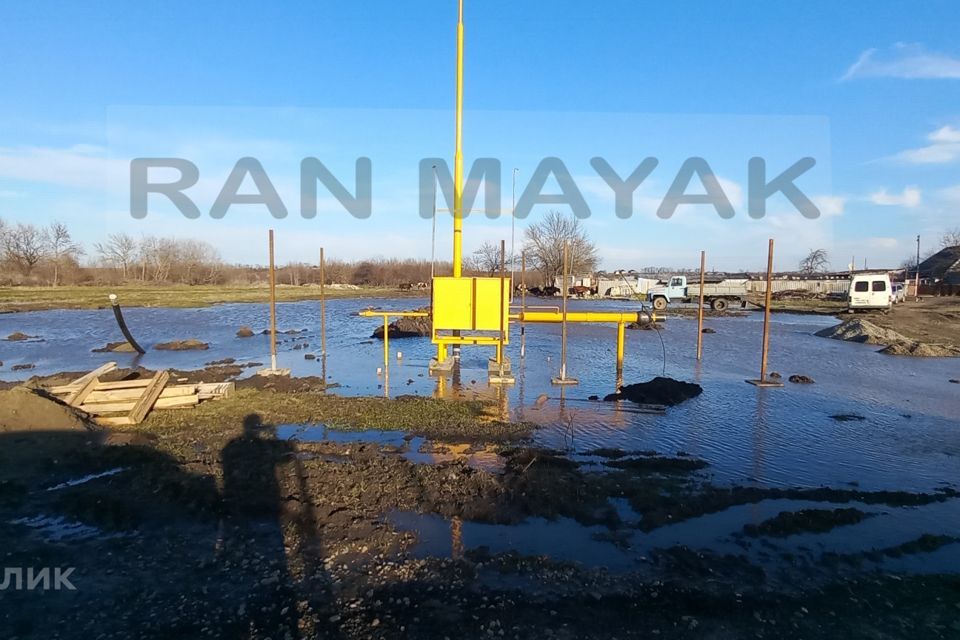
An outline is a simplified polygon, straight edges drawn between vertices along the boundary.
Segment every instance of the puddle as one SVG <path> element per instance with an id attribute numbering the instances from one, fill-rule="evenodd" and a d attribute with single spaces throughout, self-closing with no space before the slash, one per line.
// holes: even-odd
<path id="1" fill-rule="evenodd" d="M 305 442 L 326 442 L 344 445 L 352 444 L 374 445 L 384 453 L 399 455 L 415 464 L 438 464 L 458 460 L 463 461 L 467 466 L 492 473 L 501 473 L 505 467 L 505 460 L 492 449 L 468 444 L 457 444 L 435 443 L 424 438 L 399 431 L 373 430 L 352 432 L 332 429 L 324 425 L 282 425 L 277 427 L 277 437 L 282 440 L 297 440 Z M 340 456 L 327 456 L 319 455 L 321 459 L 337 462 L 345 462 L 348 460 Z M 306 451 L 307 456 L 317 457 L 318 455 Z"/>
<path id="2" fill-rule="evenodd" d="M 77 522 L 67 520 L 63 517 L 39 515 L 32 517 L 25 517 L 9 521 L 9 524 L 28 527 L 35 534 L 47 542 L 76 542 L 95 539 L 102 540 L 119 537 L 118 534 L 107 535 L 97 528 Z"/>
<path id="3" fill-rule="evenodd" d="M 76 479 L 64 482 L 48 488 L 45 491 L 55 491 L 84 484 L 93 480 L 115 475 L 126 470 L 125 468 L 117 467 L 100 473 L 92 474 Z"/>
<path id="4" fill-rule="evenodd" d="M 575 562 L 589 568 L 602 568 L 614 573 L 638 570 L 648 565 L 658 550 L 680 547 L 726 555 L 744 556 L 774 573 L 788 569 L 800 557 L 814 573 L 830 571 L 823 562 L 827 555 L 863 556 L 864 563 L 888 570 L 915 573 L 940 572 L 960 573 L 960 543 L 948 544 L 934 551 L 868 558 L 871 552 L 898 547 L 925 535 L 956 536 L 954 523 L 960 521 L 960 499 L 907 509 L 855 503 L 839 504 L 790 500 L 765 500 L 754 504 L 740 505 L 645 532 L 637 530 L 641 518 L 624 499 L 613 499 L 612 503 L 624 525 L 614 530 L 601 525 L 587 526 L 568 518 L 550 520 L 532 517 L 519 524 L 506 525 L 465 521 L 456 524 L 439 515 L 404 511 L 391 512 L 387 520 L 399 530 L 413 532 L 418 538 L 412 553 L 418 557 L 451 557 L 455 550 L 488 549 L 491 554 L 515 552 L 525 556 L 548 557 L 556 561 Z M 781 538 L 744 536 L 744 525 L 756 525 L 783 512 L 794 512 L 806 509 L 831 509 L 853 507 L 873 516 L 857 524 L 836 527 L 825 533 L 800 532 Z"/>

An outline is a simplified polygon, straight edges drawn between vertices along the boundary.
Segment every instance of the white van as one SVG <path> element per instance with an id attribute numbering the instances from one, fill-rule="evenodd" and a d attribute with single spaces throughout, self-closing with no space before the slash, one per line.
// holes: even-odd
<path id="1" fill-rule="evenodd" d="M 848 301 L 850 311 L 861 310 L 889 310 L 891 303 L 891 282 L 888 274 L 857 274 L 852 276 L 850 285 Z"/>

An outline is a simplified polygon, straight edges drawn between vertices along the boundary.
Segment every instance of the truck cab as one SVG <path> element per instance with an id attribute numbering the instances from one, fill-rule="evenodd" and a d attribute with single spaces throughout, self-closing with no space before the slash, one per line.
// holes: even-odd
<path id="1" fill-rule="evenodd" d="M 658 286 L 650 288 L 647 295 L 656 310 L 664 310 L 670 302 L 674 300 L 684 300 L 687 296 L 687 281 L 685 276 L 672 276 L 666 286 Z"/>

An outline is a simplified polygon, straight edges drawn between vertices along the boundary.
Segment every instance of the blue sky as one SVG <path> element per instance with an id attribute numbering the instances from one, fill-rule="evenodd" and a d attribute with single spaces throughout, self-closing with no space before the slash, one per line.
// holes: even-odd
<path id="1" fill-rule="evenodd" d="M 960 44 L 960 6 L 955 2 L 652 3 L 467 0 L 465 157 L 497 156 L 503 164 L 503 202 L 509 210 L 510 170 L 518 166 L 521 191 L 540 158 L 554 154 L 564 160 L 592 208 L 586 224 L 608 268 L 694 264 L 703 247 L 714 269 L 760 268 L 768 235 L 778 240 L 778 268 L 791 268 L 811 247 L 827 247 L 835 268 L 845 268 L 853 255 L 872 266 L 895 265 L 913 251 L 916 233 L 933 242 L 940 231 L 960 224 Z M 0 217 L 9 222 L 64 220 L 86 244 L 115 231 L 197 237 L 212 243 L 232 262 L 262 262 L 266 228 L 275 227 L 281 260 L 313 260 L 321 244 L 335 257 L 429 256 L 430 224 L 416 212 L 416 163 L 421 156 L 452 156 L 455 1 L 179 4 L 143 6 L 117 2 L 5 2 L 0 9 Z M 238 157 L 259 157 L 292 213 L 275 221 L 260 207 L 236 207 L 224 219 L 188 221 L 157 200 L 145 221 L 129 217 L 126 176 L 131 157 L 177 155 L 197 163 L 202 177 L 192 194 L 205 212 Z M 312 221 L 296 216 L 299 159 L 316 155 L 352 190 L 354 158 L 367 155 L 374 163 L 374 217 L 357 221 L 332 204 Z M 759 154 L 783 165 L 805 153 L 817 158 L 818 166 L 801 184 L 825 215 L 807 222 L 784 201 L 771 201 L 771 216 L 751 221 L 742 206 L 748 157 Z M 690 154 L 707 158 L 738 211 L 735 220 L 721 221 L 710 207 L 681 207 L 670 221 L 652 215 L 681 162 Z M 637 193 L 635 217 L 622 221 L 613 214 L 613 199 L 588 165 L 593 155 L 603 155 L 624 175 L 650 154 L 662 162 Z M 466 249 L 510 235 L 510 220 L 467 219 Z M 441 258 L 449 255 L 449 217 L 439 220 Z M 550 207 L 535 207 L 531 221 Z"/>

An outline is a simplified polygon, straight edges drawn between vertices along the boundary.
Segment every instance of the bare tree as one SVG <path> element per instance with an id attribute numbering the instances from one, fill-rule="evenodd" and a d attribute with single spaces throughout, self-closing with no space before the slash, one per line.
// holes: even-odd
<path id="1" fill-rule="evenodd" d="M 492 242 L 486 241 L 476 250 L 472 254 L 471 266 L 475 271 L 486 274 L 488 276 L 494 276 L 500 271 L 501 261 L 501 254 L 500 247 Z"/>
<path id="2" fill-rule="evenodd" d="M 812 249 L 805 258 L 802 259 L 799 264 L 799 269 L 801 273 L 810 275 L 827 271 L 830 264 L 828 254 L 825 249 Z"/>
<path id="3" fill-rule="evenodd" d="M 124 279 L 128 278 L 128 270 L 135 262 L 138 250 L 137 241 L 127 234 L 118 233 L 109 235 L 105 243 L 96 243 L 94 247 L 101 258 L 116 268 L 119 268 Z"/>
<path id="4" fill-rule="evenodd" d="M 572 215 L 565 215 L 553 209 L 540 221 L 529 226 L 525 231 L 526 244 L 525 249 L 532 267 L 541 273 L 544 284 L 552 286 L 556 278 L 563 274 L 563 252 L 565 243 L 569 241 L 569 269 L 572 274 L 592 273 L 598 264 L 597 249 L 595 245 L 589 238 L 579 220 Z"/>
<path id="5" fill-rule="evenodd" d="M 33 270 L 46 256 L 46 249 L 43 232 L 34 225 L 19 223 L 14 227 L 9 227 L 3 238 L 3 252 L 5 259 L 12 263 L 23 275 L 29 276 Z"/>
<path id="6" fill-rule="evenodd" d="M 960 246 L 960 227 L 955 227 L 944 232 L 941 238 L 941 248 Z"/>
<path id="7" fill-rule="evenodd" d="M 59 283 L 59 278 L 63 263 L 69 261 L 76 262 L 83 253 L 82 247 L 73 241 L 67 227 L 62 223 L 54 221 L 44 230 L 43 235 L 47 256 L 52 264 L 54 269 L 52 284 L 55 288 Z"/>

